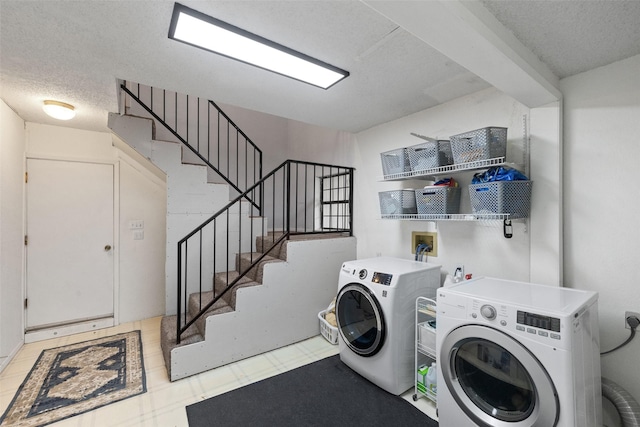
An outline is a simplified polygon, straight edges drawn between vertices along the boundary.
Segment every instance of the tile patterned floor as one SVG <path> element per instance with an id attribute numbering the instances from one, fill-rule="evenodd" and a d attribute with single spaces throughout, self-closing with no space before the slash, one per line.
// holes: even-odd
<path id="1" fill-rule="evenodd" d="M 240 361 L 172 383 L 168 379 L 160 347 L 160 317 L 123 324 L 110 328 L 28 344 L 24 345 L 13 360 L 0 374 L 0 414 L 4 412 L 42 350 L 133 330 L 141 329 L 148 392 L 51 425 L 57 427 L 108 427 L 112 426 L 133 427 L 143 426 L 188 427 L 185 406 L 333 355 L 338 354 L 338 347 L 330 344 L 320 335 L 298 343 Z M 429 400 L 423 398 L 413 403 L 411 390 L 401 396 L 432 418 L 437 419 L 435 407 Z"/>

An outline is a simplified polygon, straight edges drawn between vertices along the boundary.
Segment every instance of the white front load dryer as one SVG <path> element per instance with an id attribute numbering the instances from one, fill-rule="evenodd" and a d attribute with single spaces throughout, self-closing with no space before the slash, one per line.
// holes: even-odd
<path id="1" fill-rule="evenodd" d="M 598 322 L 596 293 L 564 288 L 480 277 L 438 290 L 436 351 L 437 355 L 437 402 L 440 427 L 602 427 L 602 411 Z"/>
<path id="2" fill-rule="evenodd" d="M 440 265 L 387 257 L 368 259 L 344 262 L 339 275 L 338 294 L 336 301 L 336 314 L 338 329 L 340 358 L 350 368 L 381 388 L 395 395 L 401 394 L 413 386 L 416 378 L 415 365 L 415 312 L 416 300 L 419 296 L 435 298 L 437 289 L 440 285 Z"/>

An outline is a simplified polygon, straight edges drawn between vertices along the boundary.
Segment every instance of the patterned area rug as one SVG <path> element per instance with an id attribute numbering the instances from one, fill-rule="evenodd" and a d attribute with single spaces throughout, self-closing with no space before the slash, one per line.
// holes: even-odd
<path id="1" fill-rule="evenodd" d="M 0 426 L 28 427 L 43 426 L 146 392 L 146 384 L 140 335 L 139 330 L 43 351 L 32 369 L 18 390 L 14 398 L 0 420 Z"/>

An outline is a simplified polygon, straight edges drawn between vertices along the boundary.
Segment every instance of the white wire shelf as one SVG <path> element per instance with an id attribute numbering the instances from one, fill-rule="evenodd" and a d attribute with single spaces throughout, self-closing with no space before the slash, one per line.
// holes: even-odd
<path id="1" fill-rule="evenodd" d="M 435 360 L 436 358 L 436 352 L 435 348 L 430 347 L 422 344 L 418 342 L 417 345 L 418 350 L 423 354 Z"/>
<path id="2" fill-rule="evenodd" d="M 436 333 L 435 324 L 432 325 L 428 322 L 435 321 L 437 313 L 437 302 L 433 299 L 419 296 L 416 300 L 416 328 L 415 369 L 418 370 L 418 368 L 428 361 L 429 364 L 436 360 Z M 420 397 L 426 397 L 434 402 L 437 402 L 437 391 L 429 389 L 427 385 L 421 381 L 415 381 L 413 400 L 416 401 Z M 424 360 L 425 356 L 432 360 Z"/>
<path id="3" fill-rule="evenodd" d="M 435 336 L 436 330 L 431 327 L 424 327 L 422 321 L 426 321 L 426 319 L 435 320 L 436 318 L 436 301 L 432 299 L 423 297 L 418 297 L 416 301 L 416 308 L 417 312 L 416 317 L 416 322 L 418 329 L 416 340 L 417 349 L 422 353 L 436 360 L 435 342 L 436 342 Z M 421 338 L 425 338 L 427 340 L 423 342 Z"/>
<path id="4" fill-rule="evenodd" d="M 418 179 L 424 177 L 449 174 L 455 172 L 471 171 L 474 170 L 487 168 L 506 164 L 505 157 L 499 157 L 497 158 L 489 159 L 459 164 L 448 165 L 430 169 L 415 171 L 404 172 L 395 174 L 384 175 L 382 178 L 383 181 L 398 181 L 412 179 Z"/>
<path id="5" fill-rule="evenodd" d="M 426 397 L 432 401 L 435 402 L 437 402 L 437 396 L 436 392 L 427 389 L 424 392 L 420 390 L 416 390 L 418 391 L 416 392 L 422 396 Z"/>
<path id="6" fill-rule="evenodd" d="M 430 316 L 435 319 L 436 315 L 435 307 L 433 305 L 429 305 L 424 308 L 420 307 L 419 306 L 418 311 L 421 313 Z"/>
<path id="7" fill-rule="evenodd" d="M 494 214 L 486 213 L 488 214 L 481 213 L 483 214 L 382 214 L 381 219 L 401 220 L 438 221 L 492 221 L 507 220 L 510 218 L 510 214 Z"/>

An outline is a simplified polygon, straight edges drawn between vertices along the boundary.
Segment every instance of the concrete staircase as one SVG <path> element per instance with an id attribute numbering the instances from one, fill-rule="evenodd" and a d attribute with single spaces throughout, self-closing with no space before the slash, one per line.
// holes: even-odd
<path id="1" fill-rule="evenodd" d="M 170 380 L 173 381 L 306 339 L 319 334 L 318 312 L 324 309 L 336 294 L 339 269 L 344 261 L 356 258 L 356 238 L 333 234 L 294 236 L 273 249 L 268 255 L 218 301 L 211 308 L 207 314 L 196 321 L 182 337 L 180 345 L 176 345 L 177 267 L 176 243 L 229 201 L 229 188 L 226 184 L 210 183 L 207 168 L 201 165 L 184 164 L 185 158 L 180 143 L 156 140 L 154 120 L 136 117 L 110 114 L 109 126 L 123 141 L 165 173 L 167 178 L 166 315 L 162 320 L 161 343 Z M 211 277 L 210 288 L 189 295 L 188 319 L 203 306 L 224 289 L 252 259 L 256 259 L 276 236 L 270 235 L 239 243 L 242 248 L 253 248 L 251 253 L 230 253 L 228 259 L 206 267 L 201 277 Z M 247 209 L 246 215 L 241 215 L 240 222 L 254 222 L 254 230 L 259 230 L 267 219 L 250 217 Z M 240 236 L 238 228 L 249 229 L 239 223 L 236 227 L 229 226 L 228 234 Z M 236 265 L 236 271 L 225 271 L 227 265 Z"/>
<path id="2" fill-rule="evenodd" d="M 176 344 L 176 316 L 165 316 L 162 321 L 161 345 L 169 376 L 172 381 L 303 340 L 319 334 L 317 314 L 326 307 L 337 291 L 338 270 L 344 261 L 355 257 L 355 238 L 335 235 L 295 236 L 275 249 L 274 256 L 267 256 L 217 302 L 211 308 L 205 316 L 197 320 L 184 335 L 180 344 Z M 188 319 L 201 306 L 212 300 L 212 292 L 190 294 Z M 215 273 L 214 281 L 217 294 L 227 287 L 227 283 L 238 276 L 237 271 Z M 237 255 L 237 263 L 243 268 L 250 263 L 251 255 L 255 259 L 259 253 L 245 254 Z M 261 242 L 272 237 L 258 237 L 257 247 L 261 247 Z"/>
<path id="3" fill-rule="evenodd" d="M 210 182 L 206 166 L 183 162 L 183 150 L 180 143 L 176 141 L 158 140 L 155 123 L 152 119 L 111 113 L 109 117 L 108 127 L 130 148 L 146 159 L 165 174 L 167 183 L 166 240 L 166 253 L 165 276 L 166 283 L 165 304 L 168 314 L 175 314 L 177 303 L 176 291 L 177 287 L 177 242 L 229 202 L 229 187 L 225 184 Z M 230 254 L 228 260 L 219 260 L 218 271 L 234 263 L 234 255 Z M 255 228 L 260 226 L 262 218 L 249 218 L 248 214 L 244 216 L 245 221 L 253 221 Z M 213 276 L 214 265 L 209 265 L 202 275 Z M 240 224 L 236 224 L 228 230 L 233 236 L 237 235 Z M 246 248 L 251 247 L 252 242 L 246 240 L 242 246 Z M 243 205 L 242 210 L 249 208 Z"/>
<path id="4" fill-rule="evenodd" d="M 266 255 L 260 263 L 255 266 L 230 289 L 201 317 L 184 334 L 180 344 L 176 344 L 177 322 L 176 315 L 164 316 L 161 323 L 161 345 L 166 365 L 170 374 L 170 354 L 173 349 L 180 346 L 204 340 L 206 325 L 206 318 L 212 315 L 235 311 L 237 298 L 237 291 L 243 288 L 261 285 L 264 275 L 264 266 L 270 262 L 286 262 L 286 251 L 281 248 L 286 246 L 282 242 L 269 252 L 276 256 Z M 262 253 L 253 252 L 236 255 L 236 270 L 217 273 L 214 274 L 213 283 L 214 290 L 189 295 L 187 319 L 191 320 L 200 310 L 200 308 L 212 301 L 215 295 L 220 295 L 239 275 L 238 271 L 243 271 L 251 264 L 253 260 L 258 258 Z M 256 238 L 256 247 L 268 249 L 272 244 L 265 245 L 264 241 L 275 240 L 280 236 L 260 236 Z M 284 257 L 280 258 L 282 252 Z"/>

